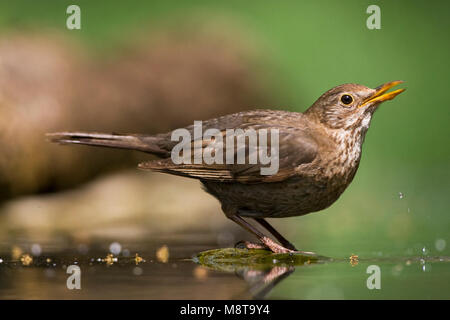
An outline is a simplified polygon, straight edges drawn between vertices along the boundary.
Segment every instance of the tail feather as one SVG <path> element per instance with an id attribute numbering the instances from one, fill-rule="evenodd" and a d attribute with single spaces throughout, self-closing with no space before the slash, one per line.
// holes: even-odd
<path id="1" fill-rule="evenodd" d="M 51 142 L 62 144 L 76 144 L 105 147 L 127 149 L 140 151 L 155 154 L 162 155 L 167 153 L 167 151 L 162 149 L 157 143 L 160 139 L 155 136 L 124 135 L 118 134 L 93 133 L 77 132 L 57 132 L 55 133 L 49 133 L 46 135 Z"/>

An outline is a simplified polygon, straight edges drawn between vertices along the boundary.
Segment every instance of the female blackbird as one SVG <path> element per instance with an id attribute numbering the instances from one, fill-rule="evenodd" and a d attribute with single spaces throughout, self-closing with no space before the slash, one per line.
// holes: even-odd
<path id="1" fill-rule="evenodd" d="M 138 150 L 157 155 L 160 159 L 139 164 L 139 168 L 199 179 L 207 192 L 214 196 L 221 202 L 223 211 L 227 217 L 258 237 L 264 246 L 277 253 L 283 253 L 296 251 L 295 247 L 271 226 L 264 218 L 276 218 L 298 216 L 324 209 L 336 201 L 352 180 L 359 166 L 362 145 L 373 115 L 380 103 L 392 99 L 405 89 L 400 89 L 387 93 L 388 90 L 403 81 L 392 81 L 373 89 L 357 84 L 344 84 L 327 91 L 309 108 L 303 113 L 269 110 L 258 110 L 236 113 L 202 122 L 203 130 L 214 129 L 225 137 L 227 129 L 253 130 L 257 132 L 276 129 L 278 133 L 277 157 L 278 169 L 276 173 L 268 175 L 261 174 L 262 163 L 219 163 L 200 161 L 188 161 L 180 163 L 172 159 L 172 150 L 179 142 L 171 140 L 173 131 L 164 134 L 150 135 L 132 134 L 128 135 L 72 132 L 65 132 L 48 134 L 51 141 L 63 144 L 79 144 Z M 189 150 L 204 150 L 217 142 L 210 138 L 195 137 L 189 141 Z M 242 217 L 252 218 L 269 231 L 280 243 L 279 245 L 248 222 Z M 196 135 L 194 126 L 184 127 L 191 137 Z M 250 153 L 247 146 L 246 160 Z M 233 160 L 238 148 L 234 148 Z"/>

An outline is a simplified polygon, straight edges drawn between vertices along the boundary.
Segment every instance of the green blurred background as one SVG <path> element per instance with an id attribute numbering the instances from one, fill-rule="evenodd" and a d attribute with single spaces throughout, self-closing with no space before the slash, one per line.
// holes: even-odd
<path id="1" fill-rule="evenodd" d="M 211 25 L 225 33 L 233 45 L 251 49 L 253 60 L 248 62 L 256 80 L 262 83 L 264 97 L 259 100 L 248 100 L 249 105 L 233 106 L 239 109 L 266 107 L 303 111 L 325 91 L 339 84 L 351 82 L 374 87 L 391 80 L 404 80 L 407 91 L 393 101 L 383 104 L 376 114 L 366 138 L 360 168 L 351 186 L 335 204 L 322 212 L 301 217 L 274 221 L 299 247 L 329 256 L 344 257 L 356 252 L 360 257 L 393 256 L 446 255 L 450 252 L 449 236 L 450 232 L 450 165 L 448 96 L 450 80 L 450 42 L 449 1 L 426 2 L 422 1 L 230 1 L 222 2 L 200 1 L 40 1 L 0 1 L 0 37 L 12 33 L 36 33 L 56 29 L 61 35 L 84 45 L 94 61 L 113 56 L 136 35 L 144 38 L 161 29 L 176 30 L 188 25 L 193 27 Z M 81 7 L 82 19 L 82 30 L 66 30 L 66 7 L 73 2 Z M 374 3 L 381 7 L 381 30 L 369 30 L 366 26 L 366 7 Z M 448 288 L 442 289 L 433 296 L 450 298 Z M 178 117 L 183 118 L 189 111 L 189 106 L 180 106 Z M 254 105 L 253 101 L 268 104 L 272 105 Z M 217 216 L 221 212 L 210 212 Z M 445 272 L 448 281 L 448 267 Z"/>

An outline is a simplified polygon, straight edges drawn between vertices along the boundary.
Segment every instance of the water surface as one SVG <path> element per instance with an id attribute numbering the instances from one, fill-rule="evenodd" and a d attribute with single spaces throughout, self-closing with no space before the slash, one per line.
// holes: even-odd
<path id="1" fill-rule="evenodd" d="M 10 243 L 0 243 L 0 299 L 249 299 L 253 298 L 282 299 L 450 299 L 450 258 L 443 256 L 427 256 L 421 255 L 397 256 L 363 253 L 354 256 L 316 257 L 283 257 L 262 253 L 263 258 L 253 258 L 262 252 L 235 251 L 236 256 L 219 259 L 209 252 L 208 259 L 198 259 L 198 254 L 206 250 L 217 248 L 217 244 L 205 235 L 186 234 L 175 238 L 169 236 L 156 239 L 135 242 L 99 239 L 86 245 L 62 240 L 48 243 L 32 243 L 18 239 Z M 66 272 L 69 265 L 78 265 L 81 271 L 81 289 L 68 290 L 66 282 L 69 276 Z M 368 274 L 367 267 L 377 265 L 381 273 L 380 289 L 369 289 L 367 285 Z M 229 254 L 235 249 L 227 249 Z"/>

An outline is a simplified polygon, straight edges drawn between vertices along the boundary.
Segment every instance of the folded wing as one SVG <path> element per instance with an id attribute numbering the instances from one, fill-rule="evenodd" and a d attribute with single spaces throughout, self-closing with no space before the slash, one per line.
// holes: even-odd
<path id="1" fill-rule="evenodd" d="M 141 163 L 138 168 L 204 180 L 222 182 L 258 183 L 265 182 L 275 182 L 284 180 L 295 174 L 298 166 L 312 162 L 315 158 L 317 153 L 317 146 L 313 138 L 304 130 L 288 126 L 281 126 L 262 124 L 247 124 L 238 128 L 234 128 L 233 147 L 229 153 L 227 162 L 227 147 L 231 146 L 227 142 L 227 130 L 221 130 L 212 138 L 205 138 L 196 141 L 192 139 L 188 147 L 190 152 L 180 156 L 185 160 L 178 164 L 173 161 L 173 157 Z M 223 161 L 205 161 L 205 155 L 214 155 L 222 148 L 222 155 L 214 159 Z M 256 146 L 251 144 L 248 134 L 252 129 L 258 138 Z M 201 163 L 195 163 L 194 156 L 196 152 L 201 155 Z M 267 137 L 266 143 L 261 143 L 260 135 Z M 261 161 L 261 155 L 266 155 L 265 160 Z M 277 131 L 278 141 L 273 137 Z M 240 154 L 241 161 L 237 162 Z M 240 131 L 236 129 L 244 129 Z"/>

